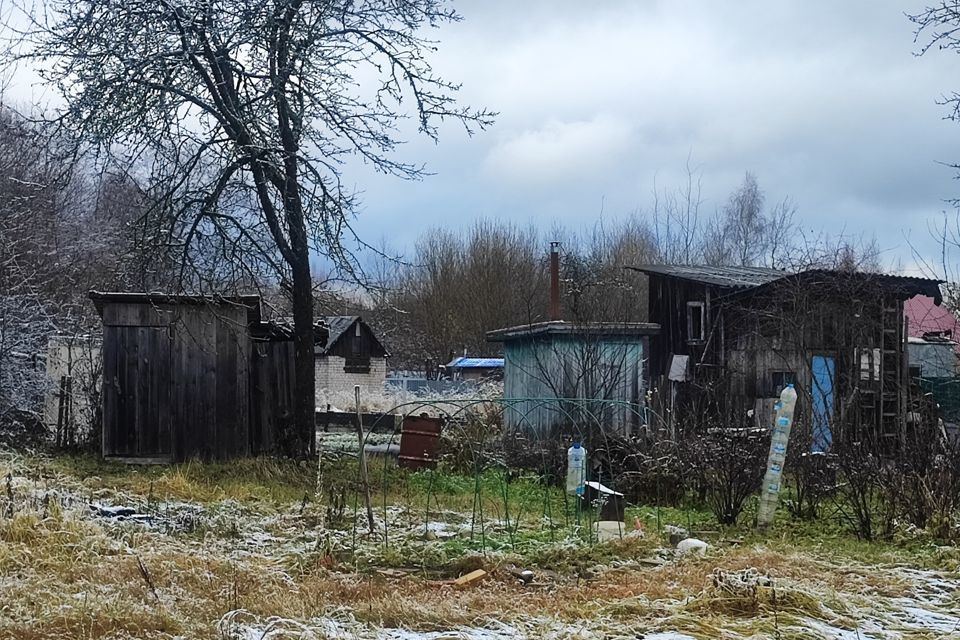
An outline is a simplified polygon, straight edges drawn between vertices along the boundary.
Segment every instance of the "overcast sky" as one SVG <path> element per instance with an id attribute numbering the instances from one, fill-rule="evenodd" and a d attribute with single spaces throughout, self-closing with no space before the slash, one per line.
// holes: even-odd
<path id="1" fill-rule="evenodd" d="M 927 254 L 936 254 L 927 223 L 948 208 L 944 200 L 960 195 L 954 172 L 942 163 L 960 161 L 960 124 L 945 121 L 946 108 L 936 103 L 942 95 L 960 89 L 960 58 L 937 51 L 920 58 L 906 13 L 921 10 L 924 0 L 741 0 L 721 3 L 704 0 L 463 0 L 455 4 L 465 21 L 439 29 L 435 69 L 448 79 L 463 82 L 462 101 L 501 112 L 494 127 L 469 139 L 458 126 L 443 127 L 439 144 L 414 137 L 399 152 L 399 160 L 424 163 L 436 174 L 418 183 L 375 174 L 364 166 L 351 166 L 344 180 L 363 193 L 363 206 L 355 227 L 373 244 L 384 238 L 398 251 L 408 251 L 420 232 L 432 226 L 467 227 L 480 216 L 548 226 L 557 221 L 576 228 L 650 209 L 654 185 L 667 190 L 681 184 L 688 158 L 701 176 L 705 211 L 712 213 L 751 170 L 771 202 L 790 196 L 806 229 L 855 235 L 876 233 L 888 265 L 912 266 L 911 241 Z M 22 77 L 16 92 L 26 101 L 47 97 L 41 89 L 25 87 Z"/>
<path id="2" fill-rule="evenodd" d="M 904 13 L 921 9 L 924 2 L 873 0 L 835 2 L 800 0 L 718 2 L 673 0 L 583 2 L 570 0 L 469 0 L 456 3 L 465 20 L 437 32 L 441 42 L 435 66 L 444 76 L 464 82 L 463 100 L 501 112 L 494 128 L 470 139 L 455 127 L 444 128 L 439 145 L 413 139 L 401 152 L 403 158 L 425 161 L 435 175 L 418 184 L 357 172 L 353 181 L 364 193 L 365 207 L 357 226 L 369 240 L 385 237 L 399 249 L 410 245 L 423 227 L 443 225 L 465 226 L 482 216 L 548 225 L 555 220 L 577 226 L 649 209 L 654 183 L 665 189 L 680 183 L 688 157 L 701 174 L 705 209 L 712 212 L 741 181 L 746 170 L 754 172 L 769 200 L 792 197 L 805 228 L 855 234 L 875 232 L 889 264 L 914 262 L 907 237 L 933 253 L 926 222 L 948 208 L 943 200 L 960 195 L 951 170 L 940 163 L 960 160 L 960 125 L 943 120 L 946 110 L 936 100 L 960 86 L 960 58 L 942 52 L 916 58 L 912 26 Z"/>

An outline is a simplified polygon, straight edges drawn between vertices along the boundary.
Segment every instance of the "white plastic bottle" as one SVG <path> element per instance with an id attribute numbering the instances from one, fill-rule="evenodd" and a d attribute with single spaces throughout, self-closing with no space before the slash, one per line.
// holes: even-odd
<path id="1" fill-rule="evenodd" d="M 766 472 L 761 489 L 757 520 L 759 526 L 763 527 L 772 523 L 777 504 L 790 433 L 792 427 L 797 397 L 793 384 L 789 384 L 781 393 L 773 429 L 771 435 L 771 443 L 768 459 Z"/>
<path id="2" fill-rule="evenodd" d="M 587 450 L 581 446 L 580 442 L 575 442 L 567 451 L 567 465 L 566 487 L 567 493 L 574 493 L 578 495 L 582 495 L 584 491 L 584 486 L 586 479 L 586 464 Z"/>

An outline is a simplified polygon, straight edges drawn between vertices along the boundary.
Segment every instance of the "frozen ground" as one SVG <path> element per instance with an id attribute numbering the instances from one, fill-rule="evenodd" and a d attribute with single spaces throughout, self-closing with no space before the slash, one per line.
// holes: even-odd
<path id="1" fill-rule="evenodd" d="M 451 583 L 460 570 L 428 571 L 419 567 L 421 558 L 452 548 L 470 533 L 470 513 L 442 511 L 424 526 L 421 511 L 398 504 L 376 513 L 376 527 L 390 530 L 390 549 L 384 551 L 382 538 L 364 533 L 365 517 L 325 529 L 302 503 L 254 504 L 235 499 L 193 500 L 159 498 L 151 493 L 105 488 L 98 478 L 56 474 L 25 460 L 0 459 L 0 638 L 221 638 L 225 640 L 337 639 L 380 640 L 498 640 L 510 638 L 687 640 L 785 638 L 860 640 L 960 638 L 960 579 L 955 548 L 941 548 L 944 569 L 934 560 L 921 567 L 896 561 L 870 562 L 835 555 L 829 547 L 817 552 L 760 546 L 714 545 L 705 557 L 676 559 L 656 549 L 665 542 L 650 536 L 639 547 L 613 544 L 606 552 L 570 571 L 530 565 L 537 577 L 527 585 L 508 569 L 521 559 L 501 551 L 473 559 L 489 573 L 481 582 L 459 589 Z M 561 557 L 578 549 L 576 540 L 563 539 L 537 557 Z M 490 533 L 505 525 L 492 517 L 487 523 Z"/>

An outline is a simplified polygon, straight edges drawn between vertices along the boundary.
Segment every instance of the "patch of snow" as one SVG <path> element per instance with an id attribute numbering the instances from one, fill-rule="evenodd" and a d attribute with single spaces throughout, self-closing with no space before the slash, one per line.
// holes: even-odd
<path id="1" fill-rule="evenodd" d="M 799 626 L 799 630 L 806 631 L 816 631 L 825 640 L 880 640 L 891 637 L 886 634 L 882 636 L 873 635 L 860 628 L 851 631 L 837 627 L 826 622 L 810 618 L 804 618 L 801 625 Z"/>
<path id="2" fill-rule="evenodd" d="M 912 599 L 897 599 L 896 601 L 903 605 L 901 611 L 891 614 L 911 630 L 926 630 L 944 633 L 957 633 L 960 637 L 960 617 L 942 612 L 933 611 L 922 607 Z"/>
<path id="3" fill-rule="evenodd" d="M 676 547 L 677 555 L 681 556 L 686 554 L 703 555 L 706 553 L 709 545 L 704 541 L 693 538 L 687 538 L 679 542 Z"/>

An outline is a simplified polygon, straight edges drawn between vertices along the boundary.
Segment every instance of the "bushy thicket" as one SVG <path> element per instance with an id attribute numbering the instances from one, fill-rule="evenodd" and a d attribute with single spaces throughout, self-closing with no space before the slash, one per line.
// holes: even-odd
<path id="1" fill-rule="evenodd" d="M 828 453 L 812 453 L 809 426 L 801 419 L 791 437 L 781 499 L 782 510 L 797 520 L 831 519 L 847 527 L 851 533 L 865 540 L 887 539 L 905 532 L 923 533 L 939 539 L 954 540 L 960 537 L 960 443 L 932 421 L 926 428 L 915 427 L 912 439 L 903 446 L 881 448 L 869 439 L 838 439 Z M 686 430 L 675 440 L 654 437 L 649 433 L 631 438 L 613 433 L 580 434 L 590 446 L 588 475 L 625 494 L 628 503 L 649 506 L 682 507 L 699 506 L 711 510 L 720 525 L 741 523 L 745 509 L 759 495 L 770 444 L 769 433 L 763 429 L 728 429 L 713 427 L 702 431 Z M 494 466 L 535 473 L 545 482 L 558 487 L 565 480 L 567 449 L 573 439 L 561 435 L 539 436 L 524 432 L 504 434 L 494 404 L 489 404 L 487 415 L 464 417 L 443 435 L 444 462 L 453 469 L 468 474 Z"/>

